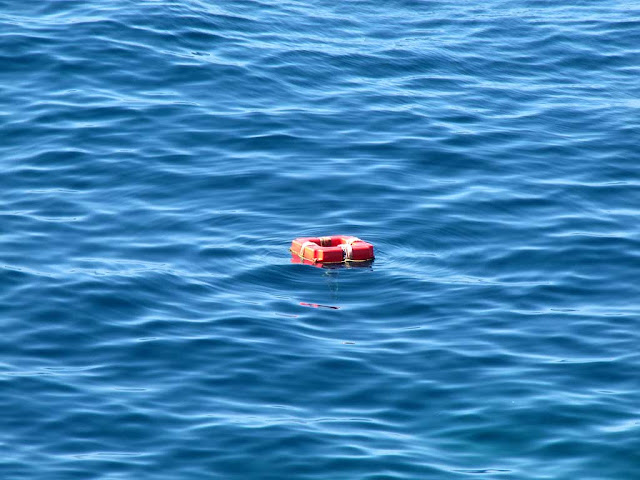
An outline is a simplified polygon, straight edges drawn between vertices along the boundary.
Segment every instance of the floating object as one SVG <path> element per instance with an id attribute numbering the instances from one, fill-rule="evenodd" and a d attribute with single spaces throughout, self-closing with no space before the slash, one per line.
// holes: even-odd
<path id="1" fill-rule="evenodd" d="M 336 310 L 341 308 L 337 306 L 325 305 L 314 303 L 300 302 L 300 305 L 315 308 L 321 308 L 332 309 Z"/>
<path id="2" fill-rule="evenodd" d="M 301 259 L 314 263 L 321 263 L 326 264 L 348 262 L 362 262 L 371 261 L 374 257 L 373 245 L 370 244 L 356 237 L 350 236 L 336 235 L 338 236 L 310 237 L 306 237 L 293 239 L 290 250 L 292 254 L 297 256 Z"/>

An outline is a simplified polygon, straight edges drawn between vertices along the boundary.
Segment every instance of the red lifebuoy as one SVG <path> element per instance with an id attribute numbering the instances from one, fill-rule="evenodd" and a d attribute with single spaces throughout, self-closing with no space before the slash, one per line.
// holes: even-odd
<path id="1" fill-rule="evenodd" d="M 373 245 L 370 244 L 356 237 L 350 236 L 338 235 L 336 236 L 314 237 L 306 237 L 294 239 L 291 245 L 290 251 L 302 259 L 310 261 L 314 263 L 336 263 L 356 261 L 368 261 L 374 259 Z"/>

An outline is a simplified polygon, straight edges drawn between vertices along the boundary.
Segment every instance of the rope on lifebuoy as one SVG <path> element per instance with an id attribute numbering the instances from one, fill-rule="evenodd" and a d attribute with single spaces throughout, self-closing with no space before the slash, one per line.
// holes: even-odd
<path id="1" fill-rule="evenodd" d="M 304 251 L 307 246 L 311 246 L 316 245 L 315 243 L 310 241 L 307 241 L 303 243 L 300 248 L 299 254 L 298 254 L 300 258 L 304 258 Z"/>

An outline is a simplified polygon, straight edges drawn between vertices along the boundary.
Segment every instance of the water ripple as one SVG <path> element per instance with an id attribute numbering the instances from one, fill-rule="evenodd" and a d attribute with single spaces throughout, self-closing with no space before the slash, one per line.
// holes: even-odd
<path id="1" fill-rule="evenodd" d="M 640 251 L 638 157 L 638 6 L 625 0 L 560 5 L 536 0 L 497 0 L 482 4 L 404 1 L 350 3 L 246 0 L 213 5 L 204 1 L 0 2 L 0 226 L 0 309 L 4 334 L 0 346 L 2 478 L 236 478 L 285 479 L 546 478 L 629 479 L 638 468 L 638 336 Z M 316 268 L 292 262 L 287 247 L 295 236 L 342 233 L 360 236 L 376 245 L 376 261 L 361 268 Z"/>

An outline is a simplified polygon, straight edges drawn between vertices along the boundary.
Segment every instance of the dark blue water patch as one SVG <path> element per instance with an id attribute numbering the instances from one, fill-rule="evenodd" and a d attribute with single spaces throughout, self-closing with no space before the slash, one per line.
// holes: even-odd
<path id="1" fill-rule="evenodd" d="M 213 478 L 317 479 L 511 478 L 630 479 L 638 469 L 638 305 L 640 261 L 638 138 L 638 7 L 627 1 L 562 5 L 532 0 L 495 1 L 480 5 L 441 1 L 267 3 L 253 0 L 214 5 L 203 2 L 55 2 L 19 5 L 0 0 L 0 242 L 1 381 L 0 472 L 3 478 Z M 288 248 L 293 237 L 353 234 L 375 244 L 376 261 L 361 268 L 321 268 L 293 263 Z"/>

